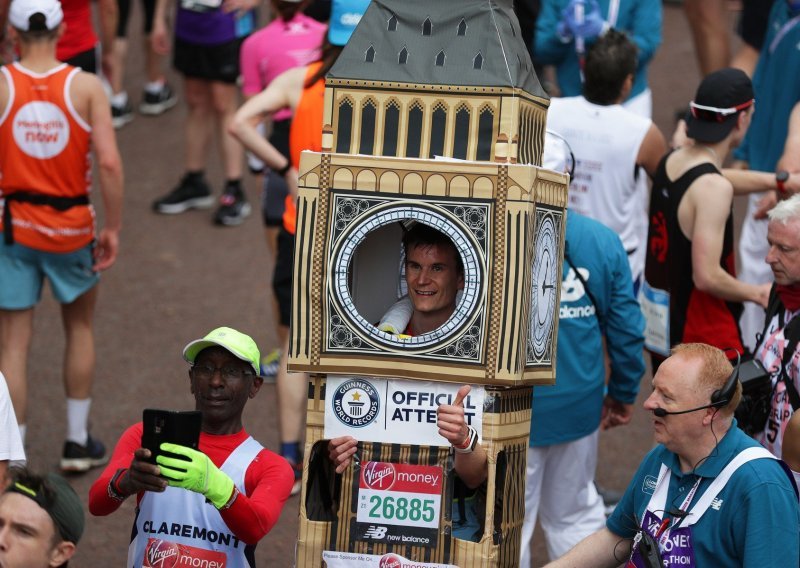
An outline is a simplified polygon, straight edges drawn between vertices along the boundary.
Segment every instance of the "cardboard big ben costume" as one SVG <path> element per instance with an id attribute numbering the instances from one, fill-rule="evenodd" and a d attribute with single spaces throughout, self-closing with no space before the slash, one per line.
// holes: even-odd
<path id="1" fill-rule="evenodd" d="M 458 566 L 463 568 L 517 565 L 524 508 L 525 471 L 533 385 L 553 384 L 567 187 L 567 176 L 540 168 L 549 99 L 539 85 L 509 0 L 373 0 L 326 80 L 322 152 L 304 152 L 299 166 L 299 192 L 288 369 L 310 373 L 300 526 L 296 560 L 298 566 Z M 464 287 L 452 316 L 435 331 L 412 337 L 381 331 L 376 323 L 403 293 L 401 233 L 416 222 L 428 225 L 450 237 L 464 265 Z M 436 407 L 451 401 L 459 385 L 474 385 L 464 406 L 488 456 L 488 478 L 480 495 L 480 529 L 472 541 L 453 537 L 454 481 L 452 447 L 436 431 Z M 342 475 L 335 475 L 327 458 L 326 439 L 348 434 L 360 441 L 355 459 Z"/>

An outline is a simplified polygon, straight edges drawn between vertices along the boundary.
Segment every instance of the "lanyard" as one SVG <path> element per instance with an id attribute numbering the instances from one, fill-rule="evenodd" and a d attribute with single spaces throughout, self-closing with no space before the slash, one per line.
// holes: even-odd
<path id="1" fill-rule="evenodd" d="M 797 15 L 789 20 L 782 26 L 773 39 L 770 44 L 769 49 L 769 53 L 772 54 L 786 34 L 794 28 L 800 21 L 800 15 Z"/>
<path id="2" fill-rule="evenodd" d="M 669 528 L 666 519 L 666 500 L 669 484 L 671 477 L 671 472 L 666 465 L 662 465 L 661 471 L 652 497 L 647 509 L 655 514 L 657 510 L 663 511 L 664 519 L 656 537 L 661 547 L 669 538 L 670 531 L 678 526 L 682 522 L 685 517 L 676 517 Z M 690 505 L 698 490 L 702 478 L 700 476 L 684 499 L 680 507 L 681 511 L 688 511 Z"/>

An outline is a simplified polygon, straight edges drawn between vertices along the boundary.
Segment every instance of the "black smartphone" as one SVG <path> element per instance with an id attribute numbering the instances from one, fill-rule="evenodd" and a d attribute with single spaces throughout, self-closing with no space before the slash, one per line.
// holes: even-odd
<path id="1" fill-rule="evenodd" d="M 202 415 L 200 411 L 175 411 L 155 409 L 144 409 L 143 414 L 143 423 L 142 446 L 151 451 L 151 457 L 148 462 L 155 464 L 157 455 L 162 454 L 181 459 L 185 459 L 181 456 L 160 450 L 160 445 L 166 442 L 188 447 L 197 450 L 201 428 Z"/>

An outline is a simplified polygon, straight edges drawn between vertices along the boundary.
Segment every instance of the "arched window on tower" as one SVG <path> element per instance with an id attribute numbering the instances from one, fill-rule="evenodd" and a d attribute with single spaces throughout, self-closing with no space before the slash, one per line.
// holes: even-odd
<path id="1" fill-rule="evenodd" d="M 478 70 L 482 69 L 483 57 L 482 55 L 479 51 L 475 56 L 473 60 L 473 67 L 474 69 Z"/>
<path id="2" fill-rule="evenodd" d="M 435 65 L 440 67 L 444 66 L 446 57 L 445 53 L 442 49 L 437 55 L 435 61 Z"/>
<path id="3" fill-rule="evenodd" d="M 422 35 L 425 36 L 431 36 L 432 34 L 432 23 L 430 19 L 431 18 L 426 18 L 423 23 L 422 26 Z"/>
<path id="4" fill-rule="evenodd" d="M 397 29 L 397 22 L 398 22 L 397 18 L 393 13 L 392 15 L 389 19 L 387 25 L 387 30 L 390 31 L 396 31 Z"/>
<path id="5" fill-rule="evenodd" d="M 486 105 L 480 110 L 478 126 L 478 142 L 476 155 L 476 159 L 482 161 L 489 161 L 491 158 L 491 154 L 494 130 L 494 112 L 490 105 Z"/>
<path id="6" fill-rule="evenodd" d="M 469 141 L 470 117 L 470 111 L 468 107 L 463 104 L 456 110 L 453 154 L 453 158 L 462 159 L 467 159 L 467 153 Z"/>
<path id="7" fill-rule="evenodd" d="M 465 36 L 466 34 L 467 29 L 467 25 L 465 21 L 466 20 L 462 18 L 458 26 L 457 31 L 457 35 L 460 36 Z"/>
<path id="8" fill-rule="evenodd" d="M 397 156 L 397 143 L 399 135 L 399 121 L 400 107 L 397 100 L 393 99 L 387 102 L 385 109 L 383 135 L 383 141 L 382 156 Z"/>
<path id="9" fill-rule="evenodd" d="M 433 109 L 431 124 L 429 158 L 433 158 L 436 156 L 445 156 L 445 151 L 444 147 L 447 117 L 447 109 L 443 103 L 437 103 Z"/>
<path id="10" fill-rule="evenodd" d="M 408 129 L 406 145 L 406 157 L 412 157 L 416 158 L 420 157 L 423 114 L 423 109 L 420 101 L 414 101 L 410 107 L 408 115 Z"/>
<path id="11" fill-rule="evenodd" d="M 363 155 L 372 155 L 374 152 L 374 147 L 376 120 L 376 105 L 375 101 L 371 99 L 367 99 L 362 105 L 361 116 L 361 127 L 359 149 L 359 153 Z"/>
<path id="12" fill-rule="evenodd" d="M 353 104 L 349 98 L 344 98 L 339 102 L 338 109 L 338 119 L 337 132 L 336 147 L 335 151 L 339 153 L 350 153 L 350 148 L 352 132 Z"/>
<path id="13" fill-rule="evenodd" d="M 365 61 L 370 63 L 374 62 L 375 53 L 375 49 L 371 44 L 370 47 L 366 50 L 365 57 Z"/>
<path id="14" fill-rule="evenodd" d="M 400 64 L 406 64 L 408 60 L 408 51 L 406 47 L 404 46 L 399 53 L 398 62 Z"/>

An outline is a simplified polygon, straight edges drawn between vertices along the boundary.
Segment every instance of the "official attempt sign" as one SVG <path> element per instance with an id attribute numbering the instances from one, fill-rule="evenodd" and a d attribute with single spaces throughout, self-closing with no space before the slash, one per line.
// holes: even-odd
<path id="1" fill-rule="evenodd" d="M 450 445 L 448 441 L 438 433 L 437 420 L 437 407 L 442 404 L 452 404 L 460 387 L 455 383 L 362 377 L 328 376 L 326 390 L 328 394 L 325 409 L 324 436 L 328 439 L 349 435 L 360 441 L 438 446 Z M 471 392 L 463 401 L 466 422 L 481 433 L 484 392 L 483 386 L 472 386 Z"/>
<path id="2" fill-rule="evenodd" d="M 443 467 L 370 461 L 363 463 L 361 468 L 357 501 L 356 536 L 358 540 L 385 542 L 389 544 L 410 544 L 414 546 L 435 546 L 438 539 L 443 481 Z"/>

